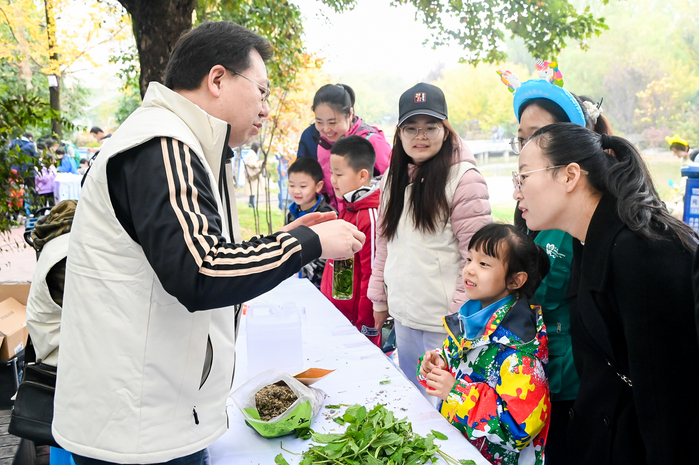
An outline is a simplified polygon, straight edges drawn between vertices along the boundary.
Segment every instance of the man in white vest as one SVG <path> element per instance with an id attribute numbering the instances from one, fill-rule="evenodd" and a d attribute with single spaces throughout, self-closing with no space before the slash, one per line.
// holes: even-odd
<path id="1" fill-rule="evenodd" d="M 172 52 L 163 85 L 151 82 L 142 104 L 107 141 L 86 176 L 72 228 L 68 251 L 53 429 L 54 439 L 74 456 L 77 465 L 104 463 L 151 463 L 202 464 L 203 450 L 227 429 L 226 401 L 234 372 L 235 315 L 234 306 L 268 291 L 316 258 L 348 258 L 361 248 L 365 236 L 349 224 L 335 219 L 334 213 L 306 216 L 275 234 L 241 241 L 230 165 L 231 147 L 240 146 L 257 133 L 268 114 L 269 83 L 264 62 L 272 56 L 269 41 L 232 22 L 205 23 L 182 36 Z"/>

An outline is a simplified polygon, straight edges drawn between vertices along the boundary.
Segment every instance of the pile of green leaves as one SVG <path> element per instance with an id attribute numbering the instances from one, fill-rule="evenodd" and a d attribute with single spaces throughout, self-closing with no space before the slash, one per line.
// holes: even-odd
<path id="1" fill-rule="evenodd" d="M 412 431 L 412 425 L 405 419 L 396 419 L 393 413 L 380 404 L 368 412 L 364 406 L 356 404 L 349 407 L 344 414 L 333 420 L 340 424 L 348 424 L 347 430 L 342 434 L 321 434 L 311 431 L 311 437 L 314 442 L 325 445 L 315 445 L 302 454 L 303 458 L 300 465 L 323 464 L 350 465 L 400 465 L 434 463 L 441 457 L 450 465 L 476 465 L 472 460 L 457 460 L 444 453 L 434 442 L 435 439 L 446 440 L 447 436 L 434 430 L 424 438 Z M 275 459 L 277 465 L 289 465 L 280 453 Z"/>

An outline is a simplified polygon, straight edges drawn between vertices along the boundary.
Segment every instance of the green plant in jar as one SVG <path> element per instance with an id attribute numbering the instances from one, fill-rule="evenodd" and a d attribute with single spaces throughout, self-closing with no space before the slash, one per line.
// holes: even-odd
<path id="1" fill-rule="evenodd" d="M 349 300 L 353 297 L 354 274 L 354 258 L 350 258 L 345 260 L 334 260 L 333 279 L 333 284 L 332 297 L 337 300 Z"/>

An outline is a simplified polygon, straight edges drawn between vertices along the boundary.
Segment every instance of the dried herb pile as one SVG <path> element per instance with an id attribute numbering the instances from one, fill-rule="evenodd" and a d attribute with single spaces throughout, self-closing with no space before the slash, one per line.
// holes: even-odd
<path id="1" fill-rule="evenodd" d="M 267 421 L 283 413 L 297 400 L 297 396 L 286 384 L 282 382 L 283 385 L 274 384 L 266 386 L 260 390 L 255 395 L 255 401 L 256 407 L 262 421 Z"/>
<path id="2" fill-rule="evenodd" d="M 412 431 L 412 425 L 405 419 L 396 419 L 391 411 L 380 404 L 368 412 L 364 406 L 358 405 L 349 406 L 344 414 L 333 420 L 340 424 L 348 424 L 347 430 L 341 434 L 321 434 L 311 431 L 312 441 L 323 445 L 314 445 L 302 454 L 301 465 L 323 464 L 346 465 L 417 465 L 436 462 L 440 457 L 450 465 L 476 465 L 472 460 L 457 460 L 444 453 L 434 442 L 435 439 L 446 440 L 447 436 L 434 430 L 424 438 Z M 275 459 L 277 465 L 289 465 L 280 453 Z"/>

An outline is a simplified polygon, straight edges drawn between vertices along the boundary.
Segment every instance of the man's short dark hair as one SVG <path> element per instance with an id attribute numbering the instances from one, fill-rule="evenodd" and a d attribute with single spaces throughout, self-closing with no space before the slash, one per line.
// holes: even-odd
<path id="1" fill-rule="evenodd" d="M 221 65 L 231 72 L 243 72 L 250 67 L 250 52 L 255 48 L 265 62 L 271 58 L 273 50 L 271 44 L 266 39 L 239 25 L 229 21 L 218 21 L 205 23 L 183 34 L 176 44 L 172 52 L 166 69 L 164 82 L 166 87 L 175 90 L 194 90 L 199 88 L 203 79 L 215 65 Z"/>
<path id="2" fill-rule="evenodd" d="M 87 164 L 88 162 L 89 161 L 85 158 L 81 158 L 80 162 L 81 166 L 83 164 Z"/>
<path id="3" fill-rule="evenodd" d="M 313 179 L 316 184 L 324 179 L 324 176 L 322 168 L 319 162 L 315 159 L 308 156 L 298 158 L 289 168 L 287 172 L 290 176 L 291 173 L 303 173 L 309 175 Z"/>
<path id="4" fill-rule="evenodd" d="M 349 166 L 356 172 L 366 169 L 372 177 L 376 158 L 374 148 L 368 140 L 360 136 L 352 135 L 340 139 L 331 147 L 331 154 L 345 157 Z"/>
<path id="5" fill-rule="evenodd" d="M 58 154 L 65 155 L 66 153 L 65 149 L 60 147 L 56 149 L 55 153 Z"/>
<path id="6" fill-rule="evenodd" d="M 26 132 L 21 136 L 25 138 L 33 141 L 34 137 L 33 133 L 30 132 Z"/>
<path id="7" fill-rule="evenodd" d="M 95 126 L 91 128 L 90 131 L 91 134 L 96 134 L 104 131 L 99 127 Z"/>

